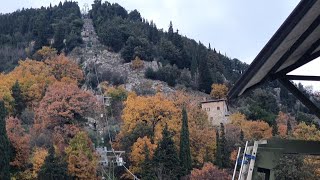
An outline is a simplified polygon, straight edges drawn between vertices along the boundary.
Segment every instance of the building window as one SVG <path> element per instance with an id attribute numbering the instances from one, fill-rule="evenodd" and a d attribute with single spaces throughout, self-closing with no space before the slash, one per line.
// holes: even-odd
<path id="1" fill-rule="evenodd" d="M 210 122 L 213 123 L 213 117 L 210 117 Z"/>
<path id="2" fill-rule="evenodd" d="M 218 105 L 217 110 L 220 110 L 220 107 Z"/>

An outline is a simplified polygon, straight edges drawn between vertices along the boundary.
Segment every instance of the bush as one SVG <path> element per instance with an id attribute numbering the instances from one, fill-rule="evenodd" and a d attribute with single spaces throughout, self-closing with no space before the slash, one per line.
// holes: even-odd
<path id="1" fill-rule="evenodd" d="M 136 57 L 132 62 L 131 67 L 133 70 L 140 69 L 144 67 L 144 63 L 137 55 Z"/>
<path id="2" fill-rule="evenodd" d="M 145 83 L 142 83 L 133 87 L 133 91 L 135 91 L 137 95 L 141 96 L 142 95 L 155 95 L 156 93 L 157 92 L 153 89 L 152 88 L 152 83 L 148 82 L 143 82 Z"/>
<path id="3" fill-rule="evenodd" d="M 145 72 L 145 76 L 146 78 L 156 80 L 157 78 L 156 79 L 157 75 L 156 73 L 152 68 L 148 67 Z"/>

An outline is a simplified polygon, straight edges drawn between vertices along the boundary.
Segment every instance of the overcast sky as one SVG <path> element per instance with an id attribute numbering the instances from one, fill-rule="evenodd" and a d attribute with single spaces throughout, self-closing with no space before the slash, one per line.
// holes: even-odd
<path id="1" fill-rule="evenodd" d="M 172 21 L 174 29 L 179 29 L 179 33 L 207 45 L 211 42 L 211 47 L 213 47 L 229 57 L 238 59 L 245 62 L 250 63 L 288 16 L 299 2 L 299 0 L 206 0 L 110 0 L 113 3 L 117 2 L 129 11 L 136 9 L 140 12 L 143 17 L 149 20 L 153 20 L 156 24 L 158 28 L 168 29 L 169 22 Z M 51 2 L 54 5 L 58 4 L 61 0 L 9 0 L 1 3 L 0 12 L 5 13 L 12 12 L 23 7 L 27 8 L 34 7 L 48 6 Z M 320 75 L 319 70 L 319 60 L 315 60 L 313 64 L 301 69 L 296 73 L 301 73 L 307 70 L 314 75 Z M 81 9 L 86 2 L 90 7 L 94 0 L 78 0 Z M 315 86 L 320 86 L 314 83 Z"/>

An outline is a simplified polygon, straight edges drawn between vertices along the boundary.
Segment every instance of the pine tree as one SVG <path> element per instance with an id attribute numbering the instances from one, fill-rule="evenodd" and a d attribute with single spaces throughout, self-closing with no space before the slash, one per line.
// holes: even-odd
<path id="1" fill-rule="evenodd" d="M 12 87 L 12 96 L 14 99 L 14 116 L 20 116 L 22 112 L 26 107 L 26 104 L 23 98 L 21 91 L 20 86 L 18 81 L 16 81 L 14 85 Z"/>
<path id="2" fill-rule="evenodd" d="M 168 32 L 168 37 L 171 42 L 173 39 L 173 33 L 174 35 L 173 28 L 172 21 L 170 21 Z"/>
<path id="3" fill-rule="evenodd" d="M 219 129 L 216 129 L 216 148 L 215 161 L 215 165 L 219 166 L 217 167 L 222 167 L 222 154 L 220 144 L 220 140 Z"/>
<path id="4" fill-rule="evenodd" d="M 185 106 L 182 110 L 182 124 L 180 140 L 180 162 L 182 170 L 183 175 L 191 174 L 190 173 L 190 172 L 192 169 L 192 164 L 190 146 L 189 132 L 188 125 L 188 121 L 187 112 L 185 108 Z"/>
<path id="5" fill-rule="evenodd" d="M 68 176 L 67 171 L 67 163 L 64 162 L 57 157 L 55 157 L 54 147 L 52 145 L 49 149 L 49 155 L 46 157 L 44 165 L 41 168 L 38 175 L 38 179 L 41 180 L 54 180 L 58 179 L 65 180 L 72 179 Z"/>
<path id="6" fill-rule="evenodd" d="M 5 120 L 7 113 L 5 106 L 3 101 L 0 101 L 0 142 L 0 157 L 1 155 L 0 162 L 0 179 L 3 180 L 9 180 L 10 178 L 10 164 L 9 166 L 10 160 L 10 143 L 7 136 L 6 129 L 6 125 Z"/>
<path id="7" fill-rule="evenodd" d="M 292 126 L 291 125 L 290 120 L 287 120 L 287 130 L 286 134 L 289 135 L 290 134 L 292 130 Z"/>
<path id="8" fill-rule="evenodd" d="M 168 126 L 166 125 L 162 132 L 162 140 L 160 141 L 159 142 L 154 155 L 154 163 L 156 168 L 157 175 L 162 177 L 157 177 L 160 179 L 179 179 L 180 175 L 180 163 L 178 155 L 175 147 L 174 142 L 172 139 L 172 136 L 168 129 Z"/>
<path id="9" fill-rule="evenodd" d="M 61 51 L 64 47 L 64 42 L 63 42 L 65 38 L 65 32 L 62 22 L 59 22 L 57 25 L 56 30 L 55 28 L 54 38 L 54 42 L 53 47 L 57 49 L 60 54 Z"/>
<path id="10" fill-rule="evenodd" d="M 150 152 L 146 144 L 145 144 L 144 148 L 145 152 L 145 159 L 141 166 L 142 166 L 141 179 L 142 180 L 151 180 L 156 179 L 156 177 L 154 171 L 152 162 L 150 158 Z"/>
<path id="11" fill-rule="evenodd" d="M 229 167 L 229 162 L 230 154 L 227 149 L 226 144 L 227 144 L 226 140 L 224 127 L 223 123 L 220 123 L 220 134 L 218 129 L 216 132 L 216 146 L 217 144 L 216 155 L 215 163 L 218 167 L 222 168 L 226 168 Z"/>
<path id="12" fill-rule="evenodd" d="M 276 121 L 275 119 L 272 123 L 272 135 L 275 136 L 279 134 L 278 130 L 278 126 Z"/>
<path id="13" fill-rule="evenodd" d="M 221 158 L 222 163 L 221 161 L 222 168 L 226 168 L 229 167 L 230 155 L 230 153 L 228 151 L 226 145 L 227 147 L 227 141 L 225 135 L 225 129 L 223 123 L 220 123 L 220 127 L 221 133 L 220 142 L 219 146 L 220 144 L 221 154 L 222 155 Z"/>
<path id="14" fill-rule="evenodd" d="M 198 51 L 197 56 L 199 64 L 199 90 L 209 94 L 211 91 L 211 86 L 213 82 L 210 71 L 208 67 L 207 51 L 205 50 L 205 46 L 200 43 L 202 42 L 199 42 Z"/>

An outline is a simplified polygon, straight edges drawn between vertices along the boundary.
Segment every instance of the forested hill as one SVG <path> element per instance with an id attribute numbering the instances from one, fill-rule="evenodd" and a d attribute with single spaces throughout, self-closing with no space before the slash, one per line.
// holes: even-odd
<path id="1" fill-rule="evenodd" d="M 55 48 L 60 52 L 62 49 L 66 53 L 70 52 L 75 47 L 81 43 L 81 31 L 83 24 L 81 17 L 81 13 L 78 4 L 75 2 L 70 2 L 66 1 L 55 6 L 43 7 L 36 9 L 32 8 L 19 10 L 12 13 L 4 14 L 0 14 L 0 72 L 5 71 L 7 72 L 11 70 L 16 66 L 19 59 L 24 59 L 27 57 L 32 57 L 33 53 L 45 46 L 50 45 Z M 32 59 L 37 59 L 36 55 Z"/>
<path id="2" fill-rule="evenodd" d="M 113 4 L 99 0 L 95 0 L 89 13 L 100 41 L 110 50 L 120 54 L 125 62 L 130 62 L 137 58 L 146 61 L 155 61 L 161 64 L 158 69 L 147 68 L 144 74 L 146 78 L 167 82 L 169 86 L 173 87 L 177 85 L 210 94 L 212 84 L 225 84 L 230 88 L 248 66 L 239 60 L 230 58 L 222 54 L 213 47 L 207 47 L 202 43 L 181 35 L 172 22 L 168 22 L 168 30 L 158 29 L 153 21 L 149 21 L 142 17 L 137 10 L 128 11 L 117 3 Z M 55 6 L 19 10 L 12 13 L 0 15 L 0 72 L 9 72 L 18 64 L 18 60 L 27 58 L 41 60 L 40 56 L 37 52 L 42 46 L 50 46 L 56 49 L 59 53 L 63 52 L 67 54 L 82 43 L 81 31 L 84 23 L 81 17 L 80 9 L 77 2 L 70 2 L 66 1 Z M 301 120 L 311 122 L 313 118 L 305 117 L 304 113 L 310 113 L 305 107 L 300 105 L 290 93 L 276 82 L 266 85 L 234 103 L 235 107 L 252 120 L 263 119 L 271 124 L 277 114 L 278 110 L 291 113 Z M 301 84 L 299 88 L 312 97 L 312 92 L 307 92 Z"/>
<path id="3" fill-rule="evenodd" d="M 225 56 L 216 51 L 213 47 L 207 47 L 203 44 L 187 37 L 180 35 L 171 22 L 168 22 L 169 27 L 167 31 L 157 28 L 155 23 L 147 20 L 141 17 L 140 13 L 136 10 L 129 12 L 119 4 L 112 4 L 108 2 L 103 3 L 99 0 L 95 0 L 90 14 L 101 43 L 107 46 L 112 50 L 116 52 L 120 52 L 125 61 L 129 62 L 137 57 L 145 61 L 150 61 L 155 60 L 162 63 L 164 69 L 161 69 L 157 72 L 148 72 L 147 77 L 166 81 L 170 85 L 174 85 L 178 82 L 183 82 L 185 86 L 191 87 L 210 94 L 212 83 L 234 83 L 248 65 L 236 59 L 232 59 Z M 183 68 L 189 69 L 191 73 L 191 78 L 187 77 L 187 73 L 180 73 Z"/>

